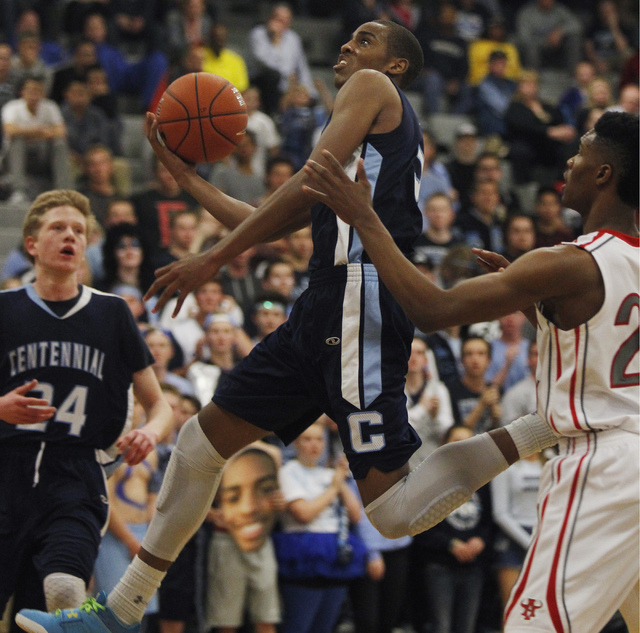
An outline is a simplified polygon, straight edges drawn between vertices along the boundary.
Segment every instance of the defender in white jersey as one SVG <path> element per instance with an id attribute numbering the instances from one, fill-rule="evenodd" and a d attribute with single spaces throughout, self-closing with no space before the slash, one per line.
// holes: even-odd
<path id="1" fill-rule="evenodd" d="M 619 608 L 631 632 L 638 633 L 639 454 L 640 386 L 639 352 L 638 141 L 638 116 L 613 112 L 604 114 L 592 130 L 582 137 L 579 152 L 567 162 L 563 203 L 581 213 L 585 235 L 576 242 L 532 251 L 511 264 L 495 253 L 475 250 L 490 274 L 465 281 L 449 291 L 437 288 L 402 257 L 373 210 L 363 168 L 358 169 L 359 182 L 350 181 L 339 164 L 327 152 L 328 169 L 311 160 L 305 168 L 313 183 L 305 190 L 327 204 L 356 230 L 379 275 L 420 330 L 427 332 L 458 324 L 491 320 L 520 308 L 538 328 L 538 413 L 560 437 L 561 455 L 545 466 L 540 488 L 538 525 L 523 570 L 507 608 L 505 626 L 506 633 L 597 633 Z M 425 473 L 438 469 L 447 473 L 452 490 L 469 476 L 467 464 L 457 467 L 467 455 L 467 443 L 459 441 L 447 452 L 438 450 L 420 466 Z M 506 457 L 511 447 L 495 434 L 490 436 Z M 483 458 L 470 467 L 491 474 Z"/>
<path id="2" fill-rule="evenodd" d="M 566 331 L 560 328 L 545 314 L 544 303 L 537 309 L 539 358 L 537 372 L 538 410 L 560 436 L 560 455 L 549 462 L 543 472 L 538 499 L 538 522 L 521 575 L 514 588 L 505 612 L 506 631 L 600 631 L 632 588 L 637 599 L 640 518 L 638 508 L 640 480 L 639 461 L 639 408 L 640 404 L 638 334 L 640 255 L 638 238 L 613 231 L 603 230 L 582 236 L 571 245 L 590 253 L 599 269 L 604 287 L 604 303 L 590 320 Z M 594 560 L 595 553 L 603 557 Z"/>

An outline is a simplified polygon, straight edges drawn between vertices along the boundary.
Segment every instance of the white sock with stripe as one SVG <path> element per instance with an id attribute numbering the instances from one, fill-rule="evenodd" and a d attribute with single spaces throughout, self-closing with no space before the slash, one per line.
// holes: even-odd
<path id="1" fill-rule="evenodd" d="M 166 573 L 155 569 L 144 562 L 137 555 L 132 561 L 122 578 L 107 597 L 107 605 L 122 623 L 129 626 L 141 621 L 144 615 L 147 605 L 159 587 Z"/>

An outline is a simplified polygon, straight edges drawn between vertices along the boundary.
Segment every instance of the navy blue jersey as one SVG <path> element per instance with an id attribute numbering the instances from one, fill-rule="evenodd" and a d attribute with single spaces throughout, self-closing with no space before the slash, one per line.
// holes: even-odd
<path id="1" fill-rule="evenodd" d="M 296 302 L 286 323 L 260 342 L 232 371 L 225 382 L 218 387 L 213 399 L 218 406 L 263 429 L 274 432 L 285 442 L 292 441 L 324 411 L 337 423 L 344 450 L 355 478 L 362 479 L 372 466 L 385 473 L 402 467 L 420 445 L 420 440 L 408 422 L 404 387 L 414 327 L 395 299 L 379 281 L 377 272 L 364 251 L 357 233 L 324 205 L 316 205 L 312 212 L 314 245 L 309 286 Z M 368 135 L 354 157 L 350 170 L 354 176 L 358 157 L 363 156 L 367 176 L 372 186 L 374 208 L 402 251 L 408 256 L 422 228 L 422 215 L 416 203 L 423 160 L 422 137 L 416 116 L 406 97 L 399 91 L 403 106 L 402 122 L 392 132 Z"/>
<path id="2" fill-rule="evenodd" d="M 153 359 L 125 302 L 119 297 L 102 293 L 83 286 L 78 302 L 59 318 L 37 294 L 31 285 L 14 290 L 0 292 L 0 393 L 4 394 L 33 379 L 40 381 L 31 395 L 49 400 L 57 409 L 55 417 L 41 424 L 17 426 L 0 420 L 0 444 L 5 445 L 46 441 L 50 443 L 105 449 L 112 445 L 122 431 L 129 409 L 129 391 L 134 373 L 152 364 Z"/>
<path id="3" fill-rule="evenodd" d="M 400 249 L 407 256 L 411 254 L 414 244 L 422 229 L 422 215 L 417 205 L 417 200 L 424 157 L 421 132 L 417 118 L 408 100 L 402 91 L 396 87 L 403 103 L 403 113 L 400 125 L 389 133 L 367 135 L 345 171 L 355 180 L 358 159 L 362 156 L 367 177 L 371 185 L 374 209 Z M 309 266 L 309 271 L 349 263 L 371 263 L 354 229 L 338 218 L 330 208 L 320 202 L 312 208 L 312 227 L 314 250 Z"/>

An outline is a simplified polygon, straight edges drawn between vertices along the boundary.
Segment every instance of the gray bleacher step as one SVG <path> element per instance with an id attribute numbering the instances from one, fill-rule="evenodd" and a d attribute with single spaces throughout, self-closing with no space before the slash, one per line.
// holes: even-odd
<path id="1" fill-rule="evenodd" d="M 4 225 L 0 231 L 0 269 L 1 269 L 7 256 L 14 249 L 22 242 L 22 233 L 21 229 L 15 228 L 5 228 Z"/>
<path id="2" fill-rule="evenodd" d="M 8 254 L 22 242 L 22 225 L 24 217 L 28 207 L 25 205 L 13 205 L 3 200 L 0 204 L 0 269 L 1 269 Z"/>
<path id="3" fill-rule="evenodd" d="M 16 228 L 21 229 L 25 214 L 28 207 L 25 205 L 12 205 L 5 201 L 0 202 L 0 233 L 4 232 L 7 229 Z"/>

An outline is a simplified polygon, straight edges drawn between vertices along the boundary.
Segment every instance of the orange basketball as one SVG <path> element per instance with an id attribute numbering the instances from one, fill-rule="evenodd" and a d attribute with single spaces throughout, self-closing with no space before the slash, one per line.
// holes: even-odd
<path id="1" fill-rule="evenodd" d="M 181 76 L 169 85 L 158 104 L 157 113 L 158 131 L 166 146 L 183 159 L 192 163 L 209 163 L 219 161 L 231 153 L 245 132 L 248 118 L 245 102 L 240 92 L 227 80 L 217 75 L 203 72 L 198 72 Z"/>

